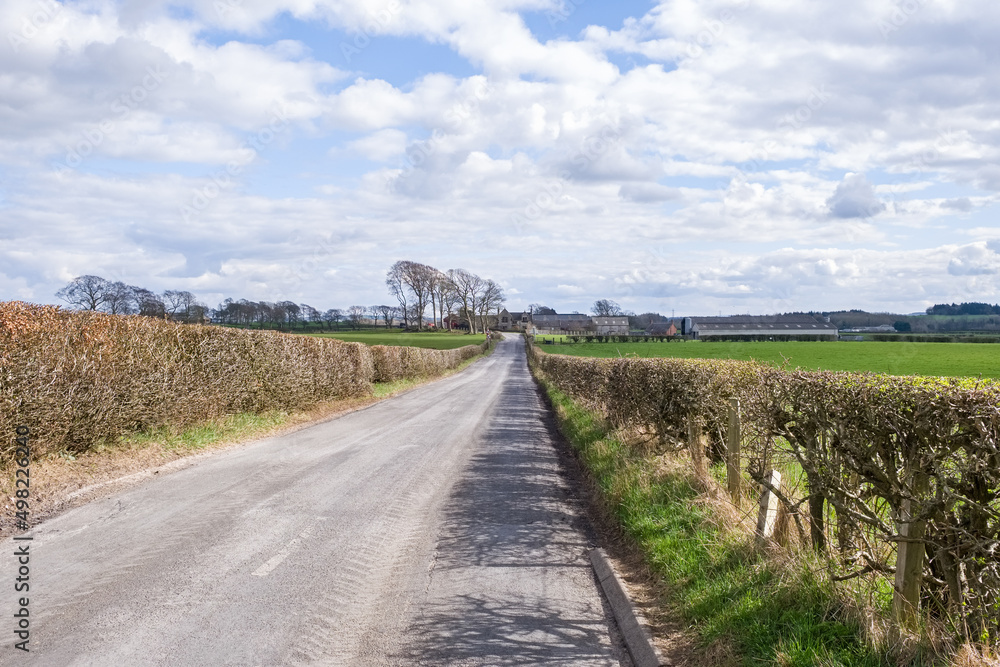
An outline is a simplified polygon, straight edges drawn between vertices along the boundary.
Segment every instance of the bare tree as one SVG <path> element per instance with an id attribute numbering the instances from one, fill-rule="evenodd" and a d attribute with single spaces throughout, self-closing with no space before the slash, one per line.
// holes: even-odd
<path id="1" fill-rule="evenodd" d="M 429 297 L 432 307 L 432 320 L 435 326 L 443 329 L 444 313 L 443 309 L 444 305 L 444 295 L 450 288 L 450 281 L 447 274 L 433 267 L 427 266 L 428 272 Z"/>
<path id="2" fill-rule="evenodd" d="M 394 319 L 399 312 L 397 307 L 386 305 L 379 305 L 377 308 L 385 324 L 386 328 L 390 328 Z"/>
<path id="3" fill-rule="evenodd" d="M 83 275 L 75 278 L 63 288 L 56 292 L 56 296 L 64 300 L 71 305 L 83 310 L 97 310 L 106 303 L 109 281 L 101 277 L 92 275 Z"/>
<path id="4" fill-rule="evenodd" d="M 132 307 L 134 300 L 133 296 L 134 292 L 137 288 L 130 286 L 121 281 L 107 283 L 104 309 L 111 314 L 116 314 L 120 315 L 131 314 L 134 312 Z"/>
<path id="5" fill-rule="evenodd" d="M 387 271 L 386 283 L 391 295 L 396 297 L 399 302 L 401 310 L 405 313 L 412 313 L 414 317 L 406 316 L 406 325 L 410 326 L 409 319 L 416 319 L 416 329 L 423 329 L 423 314 L 429 301 L 433 302 L 433 287 L 438 271 L 432 267 L 416 262 L 402 260 L 397 262 Z"/>
<path id="6" fill-rule="evenodd" d="M 459 302 L 457 290 L 449 277 L 446 289 L 442 291 L 441 296 L 442 310 L 449 319 L 448 329 L 451 328 L 450 316 Z"/>
<path id="7" fill-rule="evenodd" d="M 208 308 L 204 303 L 196 302 L 187 309 L 187 323 L 205 323 L 209 320 L 208 315 Z"/>
<path id="8" fill-rule="evenodd" d="M 197 299 L 190 291 L 182 291 L 168 290 L 163 293 L 163 300 L 167 314 L 168 312 L 172 319 L 179 319 L 187 321 L 190 309 L 197 304 Z"/>
<path id="9" fill-rule="evenodd" d="M 133 287 L 131 296 L 133 300 L 133 305 L 134 311 L 143 316 L 162 318 L 165 312 L 165 308 L 162 298 L 153 292 L 145 288 Z"/>
<path id="10" fill-rule="evenodd" d="M 344 311 L 338 308 L 334 308 L 326 311 L 325 318 L 335 326 L 339 329 L 339 322 L 344 319 Z"/>
<path id="11" fill-rule="evenodd" d="M 611 316 L 615 317 L 624 315 L 622 308 L 614 301 L 606 299 L 601 299 L 594 302 L 592 309 L 594 316 L 603 317 L 607 317 Z"/>
<path id="12" fill-rule="evenodd" d="M 388 271 L 386 277 L 386 284 L 391 295 L 395 297 L 398 301 L 400 310 L 404 319 L 404 326 L 409 329 L 409 322 L 408 318 L 409 310 L 409 300 L 410 292 L 407 284 L 404 278 L 403 262 L 398 260 Z"/>
<path id="13" fill-rule="evenodd" d="M 505 300 L 505 296 L 500 285 L 491 279 L 483 282 L 477 301 L 477 306 L 476 313 L 479 318 L 482 332 L 486 330 L 489 326 L 489 317 L 492 311 L 496 310 L 497 315 L 502 308 Z"/>
<path id="14" fill-rule="evenodd" d="M 363 321 L 366 310 L 364 306 L 356 305 L 348 307 L 348 316 L 352 325 L 355 329 L 359 328 Z"/>
<path id="15" fill-rule="evenodd" d="M 274 308 L 280 330 L 280 324 L 287 322 L 291 331 L 295 323 L 299 321 L 301 313 L 301 309 L 298 304 L 287 300 L 276 303 Z"/>
<path id="16" fill-rule="evenodd" d="M 432 293 L 432 302 L 436 302 L 438 315 L 440 318 L 440 325 L 442 329 L 445 328 L 445 317 L 450 314 L 455 303 L 454 290 L 454 286 L 446 273 L 435 270 L 436 274 L 434 279 Z"/>
<path id="17" fill-rule="evenodd" d="M 258 319 L 261 329 L 265 327 L 267 322 L 273 322 L 279 325 L 284 321 L 285 314 L 283 310 L 273 303 L 267 302 L 259 302 L 260 311 L 259 309 Z"/>
<path id="18" fill-rule="evenodd" d="M 372 319 L 376 328 L 381 313 L 380 306 L 376 305 L 371 305 L 366 308 L 366 312 Z"/>
<path id="19" fill-rule="evenodd" d="M 468 322 L 470 333 L 477 334 L 476 319 L 479 303 L 479 299 L 484 283 L 483 279 L 477 275 L 464 269 L 453 269 L 448 271 L 448 275 L 454 287 L 457 303 L 461 304 L 461 313 Z"/>
<path id="20" fill-rule="evenodd" d="M 313 307 L 307 304 L 300 304 L 300 315 L 303 325 L 303 329 L 306 329 L 307 323 L 320 322 L 322 318 L 321 313 Z"/>

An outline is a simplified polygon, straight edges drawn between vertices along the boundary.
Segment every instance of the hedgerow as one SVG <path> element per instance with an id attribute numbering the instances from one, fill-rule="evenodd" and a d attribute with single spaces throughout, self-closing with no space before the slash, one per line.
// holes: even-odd
<path id="1" fill-rule="evenodd" d="M 372 394 L 372 382 L 436 374 L 482 351 L 479 345 L 454 350 L 376 351 L 366 345 L 323 338 L 205 326 L 183 325 L 145 317 L 66 311 L 56 307 L 9 302 L 0 304 L 0 433 L 14 434 L 16 426 L 29 426 L 34 437 L 33 452 L 39 456 L 58 451 L 81 452 L 99 442 L 109 442 L 124 434 L 164 426 L 181 427 L 228 414 L 303 409 L 327 400 Z M 0 461 L 7 463 L 14 457 L 14 436 L 0 440 Z"/>
<path id="2" fill-rule="evenodd" d="M 778 457 L 796 461 L 805 475 L 805 487 L 795 496 L 786 489 L 782 499 L 804 543 L 829 556 L 841 580 L 863 577 L 894 577 L 896 545 L 904 541 L 922 545 L 926 553 L 920 597 L 921 615 L 949 626 L 957 635 L 976 642 L 995 643 L 1000 635 L 1000 384 L 972 379 L 885 376 L 865 373 L 785 371 L 765 365 L 744 361 L 630 358 L 600 359 L 551 355 L 529 347 L 532 364 L 558 388 L 620 426 L 641 426 L 654 435 L 654 447 L 675 448 L 689 437 L 689 426 L 699 425 L 711 456 L 722 459 L 731 398 L 740 400 L 746 472 L 761 485 Z M 909 534 L 901 535 L 900 524 L 909 516 Z"/>
<path id="3" fill-rule="evenodd" d="M 445 371 L 485 351 L 487 343 L 472 345 L 446 350 L 398 346 L 375 345 L 368 348 L 372 356 L 374 365 L 373 382 L 390 382 L 401 379 L 435 375 Z"/>

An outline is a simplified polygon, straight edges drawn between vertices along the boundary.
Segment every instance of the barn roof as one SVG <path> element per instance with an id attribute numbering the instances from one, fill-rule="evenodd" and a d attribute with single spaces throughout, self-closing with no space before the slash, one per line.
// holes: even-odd
<path id="1" fill-rule="evenodd" d="M 837 326 L 810 316 L 741 316 L 719 317 L 698 317 L 692 318 L 694 324 L 700 332 L 707 332 L 715 330 L 738 331 L 769 330 L 786 330 L 790 333 L 810 331 L 837 331 Z"/>
<path id="2" fill-rule="evenodd" d="M 580 321 L 584 320 L 589 321 L 591 318 L 587 315 L 576 313 L 571 314 L 537 315 L 531 316 L 534 323 L 556 323 L 566 321 Z"/>
<path id="3" fill-rule="evenodd" d="M 665 322 L 653 322 L 647 327 L 645 331 L 651 334 L 664 333 L 668 332 L 671 326 L 676 326 L 676 323 L 672 321 L 667 321 Z"/>

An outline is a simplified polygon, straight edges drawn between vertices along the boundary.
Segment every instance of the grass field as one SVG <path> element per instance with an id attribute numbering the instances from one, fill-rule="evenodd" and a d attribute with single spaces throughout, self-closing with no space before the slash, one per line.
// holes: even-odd
<path id="1" fill-rule="evenodd" d="M 628 356 L 651 357 L 751 359 L 773 365 L 812 370 L 867 371 L 897 375 L 962 376 L 970 377 L 1000 378 L 1000 344 L 879 342 L 720 342 L 685 341 L 660 343 L 583 343 L 540 346 L 546 352 L 582 356 L 605 357 Z"/>
<path id="2" fill-rule="evenodd" d="M 419 333 L 389 332 L 360 332 L 312 334 L 321 337 L 334 338 L 349 342 L 359 342 L 371 345 L 407 346 L 437 349 L 452 349 L 470 345 L 476 345 L 486 341 L 485 335 L 471 335 L 456 333 L 435 332 Z"/>

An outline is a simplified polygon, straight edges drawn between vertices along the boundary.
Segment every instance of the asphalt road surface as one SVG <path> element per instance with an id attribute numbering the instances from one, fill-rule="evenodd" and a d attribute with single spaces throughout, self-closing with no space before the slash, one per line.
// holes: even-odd
<path id="1" fill-rule="evenodd" d="M 550 423 L 526 367 L 521 339 L 503 340 L 495 353 L 461 373 L 326 423 L 212 456 L 198 464 L 64 514 L 33 529 L 30 545 L 30 654 L 14 649 L 16 547 L 26 543 L 4 540 L 1 632 L 0 664 L 133 666 L 142 665 L 623 665 L 629 662 L 585 556 L 590 539 L 583 514 L 560 471 Z"/>

